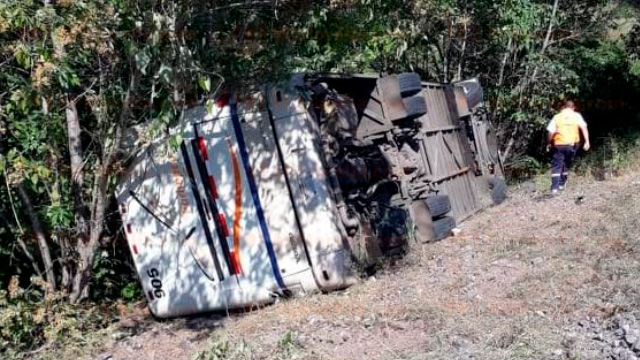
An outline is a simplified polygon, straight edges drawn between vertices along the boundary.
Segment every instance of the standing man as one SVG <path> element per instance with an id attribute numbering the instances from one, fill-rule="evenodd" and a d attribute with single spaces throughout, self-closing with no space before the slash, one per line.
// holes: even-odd
<path id="1" fill-rule="evenodd" d="M 587 125 L 580 113 L 575 111 L 575 105 L 573 101 L 567 101 L 563 110 L 554 116 L 547 128 L 548 134 L 548 148 L 552 147 L 553 156 L 552 159 L 552 180 L 551 191 L 552 195 L 557 195 L 559 190 L 564 190 L 566 185 L 569 171 L 581 142 L 580 133 L 585 140 L 583 148 L 587 152 L 590 148 L 590 143 Z"/>

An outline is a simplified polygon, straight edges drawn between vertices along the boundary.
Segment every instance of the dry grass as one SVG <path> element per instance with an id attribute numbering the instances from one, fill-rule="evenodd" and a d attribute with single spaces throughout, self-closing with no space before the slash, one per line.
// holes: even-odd
<path id="1" fill-rule="evenodd" d="M 147 321 L 151 329 L 119 341 L 109 340 L 101 350 L 92 350 L 86 358 L 100 358 L 110 354 L 115 359 L 355 359 L 551 359 L 554 349 L 562 349 L 567 329 L 586 316 L 605 318 L 619 311 L 635 312 L 640 303 L 640 215 L 640 184 L 633 172 L 611 181 L 595 182 L 586 178 L 572 180 L 570 189 L 559 198 L 545 199 L 529 189 L 516 190 L 504 205 L 490 209 L 461 225 L 462 235 L 434 244 L 413 246 L 409 256 L 393 266 L 388 265 L 373 278 L 344 291 L 283 301 L 254 313 L 223 318 L 213 316 L 164 322 Z M 577 196 L 584 196 L 584 203 L 575 204 Z"/>

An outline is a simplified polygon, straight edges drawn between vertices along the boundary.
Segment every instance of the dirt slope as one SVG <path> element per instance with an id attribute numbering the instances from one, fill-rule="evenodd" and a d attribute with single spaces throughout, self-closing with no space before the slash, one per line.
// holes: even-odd
<path id="1" fill-rule="evenodd" d="M 633 317 L 638 310 L 640 282 L 640 183 L 634 173 L 607 182 L 579 181 L 558 198 L 547 199 L 531 185 L 513 189 L 509 200 L 504 205 L 487 210 L 461 225 L 461 235 L 434 244 L 414 245 L 408 257 L 346 291 L 285 301 L 250 314 L 205 317 L 158 322 L 145 317 L 123 321 L 104 343 L 104 347 L 85 356 L 89 359 L 333 359 L 551 359 L 555 358 L 600 359 L 608 357 L 591 335 L 581 335 L 579 329 L 585 321 L 604 328 L 611 317 L 618 313 Z"/>

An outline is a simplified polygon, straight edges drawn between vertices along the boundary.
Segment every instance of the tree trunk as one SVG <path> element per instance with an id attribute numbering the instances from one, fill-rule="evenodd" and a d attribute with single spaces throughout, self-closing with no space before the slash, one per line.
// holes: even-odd
<path id="1" fill-rule="evenodd" d="M 69 261 L 70 257 L 70 245 L 66 237 L 62 237 L 60 240 L 60 245 L 62 253 L 61 256 L 61 276 L 62 274 L 61 283 L 61 290 L 67 295 L 71 289 L 71 262 Z"/>
<path id="2" fill-rule="evenodd" d="M 444 55 L 443 62 L 443 83 L 448 83 L 449 79 L 450 63 L 450 55 L 451 31 L 451 27 L 453 26 L 449 26 L 449 30 L 446 39 L 446 43 L 445 40 L 445 36 L 443 36 L 443 57 Z"/>
<path id="3" fill-rule="evenodd" d="M 26 244 L 23 239 L 24 231 L 20 223 L 15 207 L 11 193 L 11 189 L 7 177 L 6 168 L 3 174 L 4 175 L 7 192 L 14 217 L 17 225 L 20 231 L 20 235 L 16 237 L 18 244 L 23 252 L 27 257 L 31 263 L 34 270 L 37 275 L 44 280 L 43 275 L 38 263 Z M 2 150 L 0 145 L 0 151 Z"/>
<path id="4" fill-rule="evenodd" d="M 511 152 L 515 143 L 516 136 L 518 135 L 518 126 L 515 126 L 512 132 L 509 140 L 503 154 L 503 160 L 506 164 L 508 157 L 511 156 Z"/>
<path id="5" fill-rule="evenodd" d="M 504 82 L 504 77 L 507 61 L 511 52 L 512 47 L 513 37 L 510 37 L 507 46 L 507 51 L 505 51 L 501 64 L 497 86 L 502 86 Z"/>
<path id="6" fill-rule="evenodd" d="M 59 259 L 59 263 L 61 270 L 61 281 L 60 288 L 66 295 L 70 289 L 70 264 L 69 259 L 70 253 L 68 240 L 63 236 L 58 233 L 56 236 L 61 250 L 61 254 Z M 54 179 L 50 194 L 52 204 L 57 205 L 61 204 L 61 190 L 59 168 L 59 156 L 54 152 L 50 153 L 51 164 L 51 168 Z M 49 116 L 49 102 L 50 98 L 43 95 L 41 96 L 42 110 L 45 116 Z M 45 1 L 45 6 L 49 6 L 49 3 Z"/>
<path id="7" fill-rule="evenodd" d="M 89 293 L 89 283 L 92 273 L 92 263 L 95 251 L 98 247 L 100 238 L 104 229 L 104 225 L 106 208 L 107 188 L 109 176 L 108 167 L 104 164 L 102 164 L 100 173 L 96 175 L 92 192 L 93 205 L 91 215 L 91 222 L 92 224 L 89 236 L 89 241 L 78 245 L 79 262 L 77 272 L 74 281 L 74 291 L 72 294 L 71 300 L 74 304 L 88 297 Z"/>
<path id="8" fill-rule="evenodd" d="M 42 224 L 37 216 L 30 199 L 22 183 L 17 185 L 18 193 L 24 206 L 31 223 L 32 229 L 37 240 L 40 253 L 45 269 L 46 278 L 48 285 L 47 291 L 51 292 L 56 289 L 56 281 L 53 269 L 53 262 Z"/>
<path id="9" fill-rule="evenodd" d="M 131 75 L 130 84 L 123 101 L 125 105 L 122 110 L 120 118 L 115 126 L 114 133 L 115 138 L 113 144 L 108 148 L 109 144 L 103 144 L 102 158 L 96 166 L 99 170 L 94 176 L 91 197 L 92 198 L 90 211 L 91 215 L 91 227 L 82 239 L 78 238 L 77 246 L 78 258 L 77 269 L 73 281 L 73 287 L 70 297 L 71 303 L 76 303 L 88 297 L 89 293 L 89 283 L 92 273 L 92 261 L 104 229 L 104 223 L 106 214 L 107 198 L 107 191 L 111 169 L 117 158 L 121 147 L 123 127 L 129 117 L 131 107 L 130 103 L 132 90 L 134 92 L 137 79 L 135 75 Z"/>
<path id="10" fill-rule="evenodd" d="M 87 207 L 84 199 L 83 192 L 84 177 L 83 170 L 83 151 L 81 141 L 81 132 L 78 114 L 74 100 L 67 96 L 66 113 L 68 140 L 71 170 L 71 190 L 74 196 L 74 218 L 76 227 L 75 236 L 75 242 L 79 256 L 77 266 L 77 271 L 75 275 L 70 298 L 72 303 L 77 302 L 83 294 L 82 280 L 84 275 L 81 269 L 91 268 L 90 259 L 92 255 L 87 248 L 89 240 L 89 226 L 87 212 Z"/>
<path id="11" fill-rule="evenodd" d="M 468 26 L 466 22 L 464 24 L 464 39 L 461 47 L 457 73 L 457 80 L 460 81 L 462 80 L 464 63 L 468 34 Z"/>
<path id="12" fill-rule="evenodd" d="M 60 288 L 66 295 L 70 290 L 70 268 L 71 264 L 70 259 L 70 253 L 71 255 L 68 239 L 63 234 L 62 237 L 60 232 L 56 232 L 56 238 L 61 250 L 61 254 L 59 260 L 61 271 L 61 281 Z M 54 179 L 51 192 L 51 203 L 55 205 L 61 205 L 61 192 L 59 168 L 59 158 L 57 154 L 53 153 L 51 156 L 51 162 L 52 172 Z"/>
<path id="13" fill-rule="evenodd" d="M 519 83 L 516 88 L 517 93 L 521 95 L 524 94 L 529 85 L 535 82 L 537 77 L 538 71 L 538 67 L 539 66 L 535 65 L 530 77 L 529 75 L 529 66 L 524 76 L 520 79 Z M 559 0 L 555 0 L 554 3 L 551 16 L 543 44 L 540 53 L 542 55 L 544 55 L 550 43 L 550 40 L 553 29 L 553 23 L 555 19 L 558 7 Z"/>
<path id="14" fill-rule="evenodd" d="M 542 56 L 545 53 L 550 43 L 551 35 L 553 31 L 553 23 L 554 23 L 558 7 L 559 0 L 555 0 L 554 3 L 550 20 L 541 51 Z M 538 68 L 536 67 L 531 78 L 531 83 L 535 82 L 538 72 Z"/>

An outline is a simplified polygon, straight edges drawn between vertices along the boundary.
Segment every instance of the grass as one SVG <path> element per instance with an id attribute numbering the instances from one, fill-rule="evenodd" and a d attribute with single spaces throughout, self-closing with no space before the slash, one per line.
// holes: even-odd
<path id="1" fill-rule="evenodd" d="M 637 170 L 638 162 L 638 158 L 640 154 L 640 134 L 633 133 L 623 137 L 613 137 L 601 138 L 596 140 L 596 147 L 586 156 L 577 158 L 575 169 L 582 174 L 588 174 L 599 180 L 603 180 L 608 179 L 611 175 L 618 176 L 624 172 Z"/>
<path id="2" fill-rule="evenodd" d="M 191 359 L 196 360 L 247 360 L 259 358 L 273 360 L 278 360 L 299 359 L 304 358 L 308 355 L 300 345 L 297 339 L 297 334 L 293 331 L 286 331 L 273 343 L 268 343 L 248 341 L 243 338 L 236 338 L 230 339 L 229 335 L 219 332 L 215 332 L 210 336 L 209 343 L 204 350 L 201 350 Z"/>
<path id="3" fill-rule="evenodd" d="M 635 132 L 624 136 L 615 136 L 603 138 L 592 139 L 592 148 L 589 152 L 579 151 L 573 166 L 570 181 L 596 180 L 601 181 L 621 176 L 625 173 L 640 171 L 640 133 Z M 513 186 L 518 186 L 527 181 L 532 182 L 532 191 L 543 193 L 549 190 L 551 185 L 550 172 L 550 159 L 540 161 L 529 156 L 525 156 L 519 160 L 512 162 L 511 167 L 507 172 L 507 181 Z"/>
<path id="4" fill-rule="evenodd" d="M 628 184 L 618 182 L 610 197 L 583 205 L 584 222 L 548 219 L 540 212 L 533 221 L 547 227 L 546 232 L 568 232 L 568 240 L 543 242 L 533 236 L 545 237 L 545 232 L 532 232 L 516 227 L 501 231 L 491 227 L 487 229 L 503 236 L 487 236 L 492 239 L 489 243 L 475 244 L 471 248 L 453 241 L 414 247 L 401 268 L 386 267 L 376 282 L 363 284 L 340 295 L 332 294 L 313 299 L 298 299 L 293 301 L 330 303 L 339 311 L 344 302 L 377 304 L 381 301 L 394 302 L 393 293 L 402 293 L 403 316 L 389 316 L 373 306 L 365 306 L 344 325 L 348 330 L 330 325 L 350 312 L 321 313 L 327 320 L 324 324 L 331 332 L 347 331 L 351 334 L 364 333 L 373 336 L 395 321 L 405 321 L 413 337 L 410 348 L 391 349 L 376 358 L 437 359 L 469 358 L 471 354 L 477 359 L 551 359 L 553 351 L 569 351 L 563 344 L 566 329 L 585 316 L 605 317 L 617 311 L 636 311 L 640 302 L 640 256 L 635 250 L 640 244 L 640 198 Z M 312 358 L 325 354 L 320 358 L 332 358 L 334 345 L 312 344 L 298 338 L 299 334 L 314 333 L 318 326 L 305 327 L 305 319 L 298 319 L 276 339 L 252 341 L 253 350 L 257 346 L 267 359 Z M 537 203 L 528 199 L 518 210 L 526 219 L 530 211 L 552 210 L 562 202 Z M 435 291 L 427 290 L 415 299 L 405 289 L 424 286 L 422 282 L 432 276 L 443 276 L 435 286 Z M 602 187 L 585 179 L 575 187 L 584 187 L 589 197 L 596 197 L 594 190 L 605 192 Z M 464 291 L 471 283 L 481 297 L 465 297 Z M 371 290 L 381 286 L 385 282 L 384 301 L 378 298 L 379 292 Z M 577 345 L 575 359 L 581 358 L 581 345 Z M 379 340 L 403 342 L 402 337 Z M 437 265 L 436 258 L 444 258 L 442 265 Z M 500 275 L 503 264 L 505 275 Z M 464 257 L 470 251 L 472 258 Z M 440 268 L 443 275 L 437 275 Z"/>
<path id="5" fill-rule="evenodd" d="M 594 182 L 590 173 L 575 177 L 564 198 L 543 200 L 527 191 L 514 192 L 511 200 L 498 207 L 490 209 L 462 224 L 461 229 L 475 235 L 473 241 L 451 238 L 441 242 L 423 245 L 412 242 L 409 255 L 395 264 L 385 263 L 375 277 L 344 291 L 291 299 L 251 314 L 228 320 L 198 347 L 194 360 L 297 359 L 343 359 L 353 357 L 384 359 L 467 359 L 471 354 L 477 359 L 551 359 L 553 351 L 560 349 L 568 327 L 587 315 L 603 318 L 616 311 L 639 312 L 640 306 L 640 232 L 640 187 L 632 184 L 636 177 L 622 172 L 620 178 L 605 182 Z M 82 350 L 92 346 L 73 342 L 63 354 L 62 349 L 46 353 L 47 359 L 75 359 Z M 194 332 L 179 328 L 180 321 L 171 321 L 171 329 L 154 335 L 164 339 L 169 346 L 175 337 L 192 337 Z M 548 190 L 548 173 L 535 177 L 536 190 L 542 192 Z M 110 335 L 103 332 L 84 335 L 88 345 Z M 583 205 L 574 205 L 572 197 L 582 192 L 588 197 Z M 566 235 L 569 240 L 561 241 L 552 237 L 556 234 Z M 630 159 L 625 164 L 632 173 L 634 163 Z M 342 341 L 340 333 L 346 333 L 350 339 Z M 579 166 L 590 165 L 587 156 Z"/>
<path id="6" fill-rule="evenodd" d="M 200 351 L 192 360 L 248 360 L 253 358 L 251 349 L 250 349 L 243 340 L 232 344 L 228 339 L 219 337 L 219 334 L 214 334 L 210 340 L 210 344 L 207 350 Z"/>

